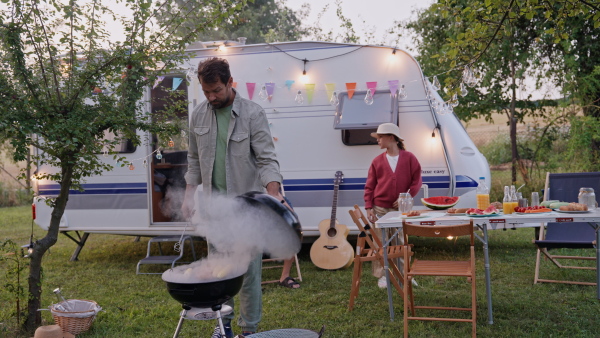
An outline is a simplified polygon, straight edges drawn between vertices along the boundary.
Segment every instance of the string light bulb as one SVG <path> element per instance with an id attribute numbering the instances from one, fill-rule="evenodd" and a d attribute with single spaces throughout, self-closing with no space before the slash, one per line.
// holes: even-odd
<path id="1" fill-rule="evenodd" d="M 306 70 L 306 63 L 310 61 L 306 59 L 303 59 L 303 70 L 301 78 L 301 83 L 306 84 L 307 84 L 309 80 Z"/>

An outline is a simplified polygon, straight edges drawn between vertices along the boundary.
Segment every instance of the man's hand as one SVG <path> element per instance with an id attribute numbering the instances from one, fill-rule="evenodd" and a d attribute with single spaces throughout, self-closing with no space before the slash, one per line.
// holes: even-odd
<path id="1" fill-rule="evenodd" d="M 186 185 L 186 189 L 183 202 L 181 208 L 181 213 L 185 220 L 189 220 L 193 214 L 194 210 L 194 197 L 197 187 L 197 185 Z"/>
<path id="2" fill-rule="evenodd" d="M 283 196 L 280 191 L 280 183 L 275 181 L 271 182 L 269 182 L 266 187 L 267 193 L 268 194 L 274 197 L 291 210 L 292 210 L 291 206 L 284 200 Z"/>

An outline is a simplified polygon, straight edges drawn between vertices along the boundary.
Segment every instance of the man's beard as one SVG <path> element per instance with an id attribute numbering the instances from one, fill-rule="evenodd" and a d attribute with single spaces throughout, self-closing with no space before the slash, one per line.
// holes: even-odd
<path id="1" fill-rule="evenodd" d="M 230 94 L 223 100 L 215 100 L 209 103 L 214 107 L 212 108 L 218 109 L 226 107 L 228 102 L 230 101 L 231 94 Z"/>

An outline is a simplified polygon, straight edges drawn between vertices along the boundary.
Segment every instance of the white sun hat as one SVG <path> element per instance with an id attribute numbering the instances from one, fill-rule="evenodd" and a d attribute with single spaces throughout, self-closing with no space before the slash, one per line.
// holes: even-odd
<path id="1" fill-rule="evenodd" d="M 404 140 L 400 135 L 399 127 L 393 123 L 384 123 L 380 125 L 379 125 L 377 130 L 375 133 L 371 133 L 371 137 L 377 138 L 377 134 L 378 135 L 390 134 L 396 136 L 400 141 L 404 141 Z"/>

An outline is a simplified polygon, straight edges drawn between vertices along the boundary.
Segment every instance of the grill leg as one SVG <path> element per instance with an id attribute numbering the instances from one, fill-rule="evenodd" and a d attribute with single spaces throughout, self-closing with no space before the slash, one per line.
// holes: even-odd
<path id="1" fill-rule="evenodd" d="M 191 308 L 189 307 L 184 305 L 183 308 L 182 312 L 181 312 L 179 321 L 175 332 L 173 338 L 177 338 L 180 332 L 183 322 L 188 310 Z"/>

